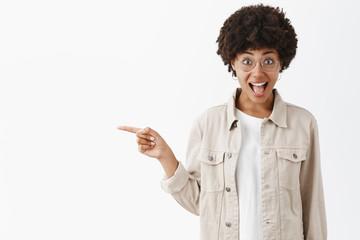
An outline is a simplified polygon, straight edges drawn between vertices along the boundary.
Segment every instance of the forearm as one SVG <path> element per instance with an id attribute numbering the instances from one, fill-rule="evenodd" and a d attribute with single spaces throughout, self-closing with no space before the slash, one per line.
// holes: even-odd
<path id="1" fill-rule="evenodd" d="M 169 178 L 173 176 L 177 168 L 179 163 L 174 154 L 172 152 L 165 155 L 158 159 L 162 166 L 166 174 L 167 178 Z"/>

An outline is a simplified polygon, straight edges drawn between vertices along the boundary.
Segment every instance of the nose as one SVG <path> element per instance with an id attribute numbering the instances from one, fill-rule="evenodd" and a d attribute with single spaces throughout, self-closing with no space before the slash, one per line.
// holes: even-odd
<path id="1" fill-rule="evenodd" d="M 264 71 L 263 70 L 260 62 L 256 62 L 255 67 L 252 69 L 251 74 L 255 76 L 264 74 Z"/>

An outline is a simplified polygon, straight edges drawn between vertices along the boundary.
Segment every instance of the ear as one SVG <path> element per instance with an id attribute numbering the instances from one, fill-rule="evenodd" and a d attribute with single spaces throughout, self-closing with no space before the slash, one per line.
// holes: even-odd
<path id="1" fill-rule="evenodd" d="M 233 60 L 235 59 L 231 60 L 231 65 L 233 70 L 235 71 L 235 60 Z"/>

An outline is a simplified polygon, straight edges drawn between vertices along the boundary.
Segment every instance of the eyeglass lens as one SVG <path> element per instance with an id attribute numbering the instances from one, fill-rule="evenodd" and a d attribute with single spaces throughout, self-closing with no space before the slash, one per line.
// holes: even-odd
<path id="1" fill-rule="evenodd" d="M 249 56 L 241 56 L 238 60 L 240 67 L 243 71 L 251 71 L 255 66 L 258 61 L 253 58 Z M 275 56 L 267 56 L 263 58 L 262 58 L 260 63 L 263 70 L 266 71 L 273 71 L 277 66 L 278 61 L 277 61 Z"/>

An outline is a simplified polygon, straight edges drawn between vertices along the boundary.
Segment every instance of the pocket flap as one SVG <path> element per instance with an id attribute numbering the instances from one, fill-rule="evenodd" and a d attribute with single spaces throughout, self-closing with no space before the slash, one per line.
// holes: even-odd
<path id="1" fill-rule="evenodd" d="M 279 158 L 283 158 L 289 160 L 293 162 L 299 162 L 305 160 L 307 155 L 307 149 L 301 148 L 288 148 L 284 149 L 276 149 L 277 154 Z"/>
<path id="2" fill-rule="evenodd" d="M 208 149 L 201 149 L 199 154 L 198 156 L 198 160 L 204 163 L 211 165 L 217 165 L 223 162 L 225 152 L 223 151 L 212 151 Z"/>

